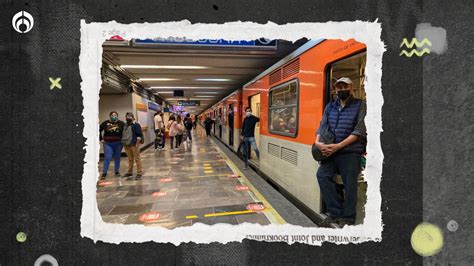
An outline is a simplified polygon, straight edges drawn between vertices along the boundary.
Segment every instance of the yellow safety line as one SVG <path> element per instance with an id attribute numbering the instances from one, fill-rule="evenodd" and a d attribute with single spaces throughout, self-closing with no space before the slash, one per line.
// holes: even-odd
<path id="1" fill-rule="evenodd" d="M 196 215 L 192 215 L 190 216 L 186 216 L 186 219 L 190 219 L 197 218 L 199 217 Z"/>
<path id="2" fill-rule="evenodd" d="M 267 211 L 271 213 L 272 216 L 277 224 L 286 224 L 286 222 L 264 197 L 253 185 L 247 178 L 239 169 L 220 148 L 221 147 L 217 146 L 213 139 L 211 139 L 214 145 L 218 150 L 221 154 L 221 155 L 225 157 L 227 162 L 231 169 L 241 177 L 249 187 L 252 192 L 256 195 L 260 202 L 262 202 L 266 208 L 263 212 Z"/>
<path id="3" fill-rule="evenodd" d="M 203 172 L 207 174 L 208 173 L 213 173 L 215 171 L 210 170 L 205 171 Z"/>
<path id="4" fill-rule="evenodd" d="M 228 176 L 228 174 L 213 174 L 215 175 L 210 175 L 194 176 L 190 176 L 187 178 L 199 178 L 206 177 L 221 176 Z"/>
<path id="5" fill-rule="evenodd" d="M 241 211 L 225 212 L 219 213 L 205 214 L 204 217 L 214 217 L 218 216 L 235 215 L 242 214 L 255 213 L 255 211 L 249 210 L 244 210 L 246 211 Z"/>

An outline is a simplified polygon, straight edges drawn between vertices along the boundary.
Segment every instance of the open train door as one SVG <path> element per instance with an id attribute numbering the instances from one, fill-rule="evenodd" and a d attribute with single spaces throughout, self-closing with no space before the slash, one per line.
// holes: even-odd
<path id="1" fill-rule="evenodd" d="M 260 94 L 257 94 L 250 97 L 250 105 L 252 110 L 252 114 L 257 117 L 261 118 L 260 107 Z M 257 123 L 255 127 L 255 133 L 254 131 L 255 136 L 256 144 L 259 150 L 261 150 L 260 147 L 260 123 Z M 251 151 L 250 157 L 251 161 L 258 165 L 259 163 L 255 152 L 252 148 Z"/>

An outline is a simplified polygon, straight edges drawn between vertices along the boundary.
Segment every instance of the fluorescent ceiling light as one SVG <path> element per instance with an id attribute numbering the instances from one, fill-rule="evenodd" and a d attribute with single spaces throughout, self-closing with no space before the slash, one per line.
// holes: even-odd
<path id="1" fill-rule="evenodd" d="M 174 81 L 179 79 L 171 78 L 140 78 L 139 81 Z"/>
<path id="2" fill-rule="evenodd" d="M 196 95 L 198 96 L 195 95 L 194 97 L 209 98 L 214 98 L 217 96 L 207 95 Z"/>
<path id="3" fill-rule="evenodd" d="M 206 87 L 200 86 L 202 87 L 194 86 L 190 86 L 192 87 L 186 86 L 153 86 L 148 88 L 153 89 L 220 89 L 224 87 Z"/>
<path id="4" fill-rule="evenodd" d="M 216 82 L 221 81 L 231 81 L 231 79 L 227 79 L 213 78 L 199 78 L 194 80 L 201 81 L 218 81 Z"/>
<path id="5" fill-rule="evenodd" d="M 166 92 L 157 92 L 157 94 L 172 94 L 175 92 L 164 91 Z"/>
<path id="6" fill-rule="evenodd" d="M 122 68 L 128 68 L 147 69 L 206 69 L 209 67 L 201 66 L 189 66 L 171 65 L 121 65 Z"/>
<path id="7" fill-rule="evenodd" d="M 220 94 L 220 92 L 195 92 L 195 94 Z"/>

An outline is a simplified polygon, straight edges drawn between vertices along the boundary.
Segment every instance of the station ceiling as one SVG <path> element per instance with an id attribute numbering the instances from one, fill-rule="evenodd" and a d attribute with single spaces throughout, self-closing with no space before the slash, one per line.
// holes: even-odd
<path id="1" fill-rule="evenodd" d="M 248 82 L 278 61 L 308 41 L 303 39 L 294 43 L 282 40 L 278 40 L 276 47 L 271 48 L 265 47 L 236 47 L 177 44 L 170 45 L 164 44 L 141 46 L 134 45 L 132 41 L 127 41 L 117 44 L 106 41 L 103 46 L 103 61 L 160 97 L 170 104 L 174 105 L 181 101 L 199 101 L 200 105 L 193 107 L 184 107 L 187 112 L 198 114 Z M 184 90 L 184 97 L 173 97 L 173 90 Z M 108 94 L 114 92 L 109 89 L 102 89 L 101 93 Z"/>

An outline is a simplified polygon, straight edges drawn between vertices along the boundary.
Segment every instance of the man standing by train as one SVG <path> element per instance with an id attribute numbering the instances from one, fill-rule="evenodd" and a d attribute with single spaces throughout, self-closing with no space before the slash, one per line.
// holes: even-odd
<path id="1" fill-rule="evenodd" d="M 337 96 L 335 101 L 328 104 L 325 108 L 321 122 L 317 134 L 315 144 L 318 148 L 327 158 L 321 162 L 316 175 L 326 208 L 329 212 L 329 217 L 322 223 L 337 223 L 342 227 L 345 225 L 354 225 L 356 216 L 357 192 L 357 182 L 360 171 L 360 165 L 361 155 L 365 152 L 367 135 L 364 119 L 366 114 L 366 104 L 363 100 L 358 99 L 353 96 L 353 85 L 351 79 L 346 77 L 342 77 L 336 81 L 334 85 Z M 320 129 L 324 126 L 329 126 L 329 131 L 334 134 L 335 138 L 334 143 L 328 144 L 320 142 Z M 344 185 L 344 199 L 337 193 L 334 178 L 336 174 L 341 174 Z"/>
<path id="2" fill-rule="evenodd" d="M 252 114 L 251 108 L 247 107 L 249 108 L 246 108 L 246 115 L 243 121 L 241 134 L 243 143 L 243 152 L 244 162 L 245 164 L 244 169 L 248 169 L 248 154 L 250 151 L 250 146 L 254 149 L 258 159 L 259 159 L 259 152 L 256 143 L 254 134 L 256 123 L 260 121 L 260 119 Z"/>

